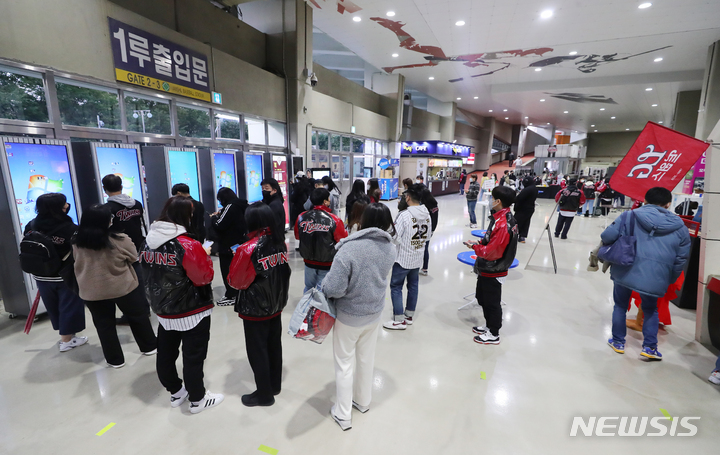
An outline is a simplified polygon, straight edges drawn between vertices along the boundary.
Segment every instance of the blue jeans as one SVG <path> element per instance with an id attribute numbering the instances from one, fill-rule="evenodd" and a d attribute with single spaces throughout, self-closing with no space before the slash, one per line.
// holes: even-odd
<path id="1" fill-rule="evenodd" d="M 614 282 L 613 298 L 615 303 L 612 319 L 612 335 L 613 341 L 625 344 L 626 330 L 626 316 L 631 298 L 632 290 Z M 657 297 L 653 297 L 645 294 L 640 294 L 641 298 L 641 307 L 644 313 L 644 317 L 642 330 L 643 336 L 643 347 L 648 347 L 652 349 L 657 349 L 657 335 L 659 323 L 659 319 L 657 309 Z"/>
<path id="2" fill-rule="evenodd" d="M 305 285 L 304 292 L 306 292 L 310 289 L 315 287 L 321 283 L 329 271 L 330 270 L 322 270 L 309 267 L 306 264 L 305 267 L 304 279 Z"/>
<path id="3" fill-rule="evenodd" d="M 713 371 L 720 371 L 720 356 L 719 356 L 716 362 L 715 370 Z"/>
<path id="4" fill-rule="evenodd" d="M 589 215 L 593 215 L 594 201 L 594 199 L 587 199 L 583 206 L 582 207 L 581 213 L 588 213 Z"/>
<path id="5" fill-rule="evenodd" d="M 475 211 L 477 203 L 477 200 L 468 200 L 467 202 L 469 215 L 470 217 L 470 223 L 472 224 L 476 224 L 476 216 Z"/>
<path id="6" fill-rule="evenodd" d="M 419 268 L 405 269 L 396 262 L 393 266 L 390 284 L 391 292 L 391 297 L 393 308 L 394 319 L 399 321 L 404 320 L 404 316 L 413 317 L 416 308 L 418 296 Z M 402 287 L 407 277 L 407 288 L 408 292 L 407 299 L 407 304 L 404 312 L 403 310 L 403 304 Z"/>

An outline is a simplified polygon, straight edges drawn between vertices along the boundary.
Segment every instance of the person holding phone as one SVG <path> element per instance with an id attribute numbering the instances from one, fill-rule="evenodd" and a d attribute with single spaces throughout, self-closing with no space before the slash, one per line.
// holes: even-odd
<path id="1" fill-rule="evenodd" d="M 233 249 L 247 241 L 247 228 L 245 222 L 245 211 L 248 206 L 247 200 L 241 200 L 231 188 L 223 187 L 218 190 L 217 199 L 222 208 L 211 215 L 211 222 L 218 238 L 218 254 L 223 282 L 225 286 L 225 293 L 223 298 L 215 303 L 219 306 L 226 306 L 233 305 L 239 291 L 230 286 L 227 278 L 234 253 Z"/>

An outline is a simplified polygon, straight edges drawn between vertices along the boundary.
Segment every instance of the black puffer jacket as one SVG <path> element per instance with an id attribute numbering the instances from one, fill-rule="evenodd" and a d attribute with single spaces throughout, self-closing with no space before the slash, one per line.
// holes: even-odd
<path id="1" fill-rule="evenodd" d="M 291 271 L 288 261 L 288 254 L 285 244 L 279 247 L 273 244 L 267 229 L 249 233 L 250 240 L 238 248 L 233 259 L 228 277 L 229 285 L 240 291 L 234 307 L 240 318 L 248 320 L 258 321 L 270 319 L 278 315 L 286 306 L 288 299 L 288 293 Z"/>
<path id="2" fill-rule="evenodd" d="M 236 199 L 223 207 L 219 214 L 211 217 L 212 224 L 219 240 L 218 241 L 219 254 L 232 255 L 231 246 L 244 244 L 247 240 L 247 228 L 245 222 L 245 211 L 248 205 L 246 200 Z"/>
<path id="3" fill-rule="evenodd" d="M 184 317 L 204 311 L 213 307 L 213 296 L 210 284 L 214 275 L 212 261 L 199 242 L 186 235 L 183 227 L 167 222 L 158 221 L 152 224 L 148 236 L 139 256 L 145 282 L 145 292 L 152 309 L 158 316 L 171 319 Z"/>

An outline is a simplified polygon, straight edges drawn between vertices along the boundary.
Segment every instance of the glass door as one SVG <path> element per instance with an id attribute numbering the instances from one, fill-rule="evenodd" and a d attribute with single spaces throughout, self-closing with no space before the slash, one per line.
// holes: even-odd
<path id="1" fill-rule="evenodd" d="M 346 195 L 350 192 L 352 184 L 351 173 L 351 158 L 349 153 L 341 153 L 339 154 L 332 154 L 331 159 L 331 176 L 336 185 L 338 186 L 341 192 L 341 207 L 343 207 Z"/>

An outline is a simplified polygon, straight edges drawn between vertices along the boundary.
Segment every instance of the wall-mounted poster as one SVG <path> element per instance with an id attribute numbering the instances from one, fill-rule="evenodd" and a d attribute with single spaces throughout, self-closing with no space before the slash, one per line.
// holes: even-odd
<path id="1" fill-rule="evenodd" d="M 262 193 L 261 181 L 263 180 L 263 168 L 262 155 L 247 153 L 245 156 L 245 168 L 247 187 L 247 198 L 249 203 L 260 201 L 263 198 Z"/>
<path id="2" fill-rule="evenodd" d="M 286 217 L 286 223 L 289 219 L 289 199 L 288 184 L 287 161 L 286 157 L 282 155 L 272 155 L 273 176 L 278 182 L 280 186 L 284 200 L 284 206 Z"/>
<path id="3" fill-rule="evenodd" d="M 140 166 L 138 162 L 138 157 L 137 150 L 133 148 L 120 148 L 96 147 L 99 176 L 102 179 L 105 175 L 114 174 L 122 178 L 123 184 L 123 193 L 141 202 L 146 207 L 146 202 L 143 197 L 142 184 L 142 180 L 140 176 Z M 108 196 L 103 192 L 103 201 L 107 202 Z"/>
<path id="4" fill-rule="evenodd" d="M 200 200 L 200 193 L 196 152 L 186 151 L 168 150 L 168 163 L 170 175 L 170 185 L 171 187 L 179 183 L 183 183 L 187 184 L 190 190 L 190 194 L 195 200 Z"/>
<path id="5" fill-rule="evenodd" d="M 77 225 L 78 221 L 77 206 L 75 199 L 67 149 L 65 145 L 54 145 L 5 142 L 5 146 L 16 206 L 22 230 L 24 230 L 28 222 L 35 218 L 35 202 L 40 195 L 48 193 L 61 193 L 65 195 L 70 206 L 69 215 Z"/>

